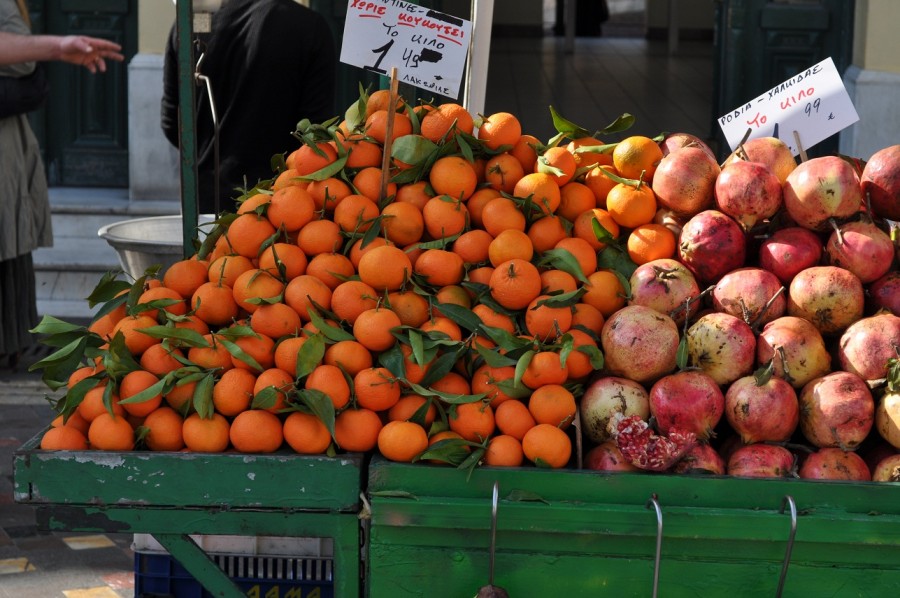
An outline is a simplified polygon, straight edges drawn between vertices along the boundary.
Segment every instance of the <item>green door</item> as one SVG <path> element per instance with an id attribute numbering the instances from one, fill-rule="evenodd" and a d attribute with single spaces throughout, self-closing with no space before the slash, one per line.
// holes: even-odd
<path id="1" fill-rule="evenodd" d="M 53 186 L 128 187 L 128 101 L 127 64 L 137 50 L 137 0 L 29 0 L 34 32 L 63 35 L 89 35 L 113 40 L 122 45 L 126 61 L 107 63 L 107 73 L 93 75 L 85 69 L 62 63 L 48 63 L 48 70 L 52 93 L 45 107 L 32 115 L 32 124 L 42 148 L 49 182 Z"/>

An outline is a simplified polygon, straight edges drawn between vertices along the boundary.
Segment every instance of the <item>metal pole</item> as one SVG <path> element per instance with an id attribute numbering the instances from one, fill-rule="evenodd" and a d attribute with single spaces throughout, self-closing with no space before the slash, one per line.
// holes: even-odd
<path id="1" fill-rule="evenodd" d="M 180 140 L 181 174 L 181 199 L 183 231 L 183 251 L 186 258 L 193 254 L 193 240 L 196 234 L 198 223 L 198 211 L 197 207 L 198 185 L 196 170 L 196 132 L 194 90 L 195 85 L 194 74 L 192 16 L 193 0 L 182 0 L 176 3 L 176 30 L 178 63 Z"/>

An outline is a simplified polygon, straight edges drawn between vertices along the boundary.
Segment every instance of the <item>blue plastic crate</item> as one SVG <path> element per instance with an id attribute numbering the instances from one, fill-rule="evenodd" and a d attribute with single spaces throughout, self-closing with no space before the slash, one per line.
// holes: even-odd
<path id="1" fill-rule="evenodd" d="M 302 598 L 333 598 L 333 561 L 329 558 L 322 558 L 225 554 L 209 554 L 210 558 L 224 571 L 247 596 L 255 597 Z M 135 596 L 139 598 L 213 598 L 191 574 L 168 553 L 150 552 L 135 552 Z"/>

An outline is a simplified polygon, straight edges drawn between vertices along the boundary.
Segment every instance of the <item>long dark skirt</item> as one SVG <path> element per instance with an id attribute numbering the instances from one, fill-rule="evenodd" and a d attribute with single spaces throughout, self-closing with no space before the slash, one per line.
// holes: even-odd
<path id="1" fill-rule="evenodd" d="M 30 332 L 38 323 L 35 276 L 32 254 L 29 253 L 9 260 L 0 261 L 0 355 L 17 354 L 37 342 L 36 336 Z"/>

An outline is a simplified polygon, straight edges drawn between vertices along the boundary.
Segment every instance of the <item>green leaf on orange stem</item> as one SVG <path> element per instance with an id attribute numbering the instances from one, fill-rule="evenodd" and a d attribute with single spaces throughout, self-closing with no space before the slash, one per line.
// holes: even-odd
<path id="1" fill-rule="evenodd" d="M 314 389 L 305 389 L 297 392 L 296 396 L 300 403 L 305 406 L 319 419 L 324 423 L 332 437 L 334 437 L 335 411 L 334 405 L 329 396 L 321 391 Z"/>

